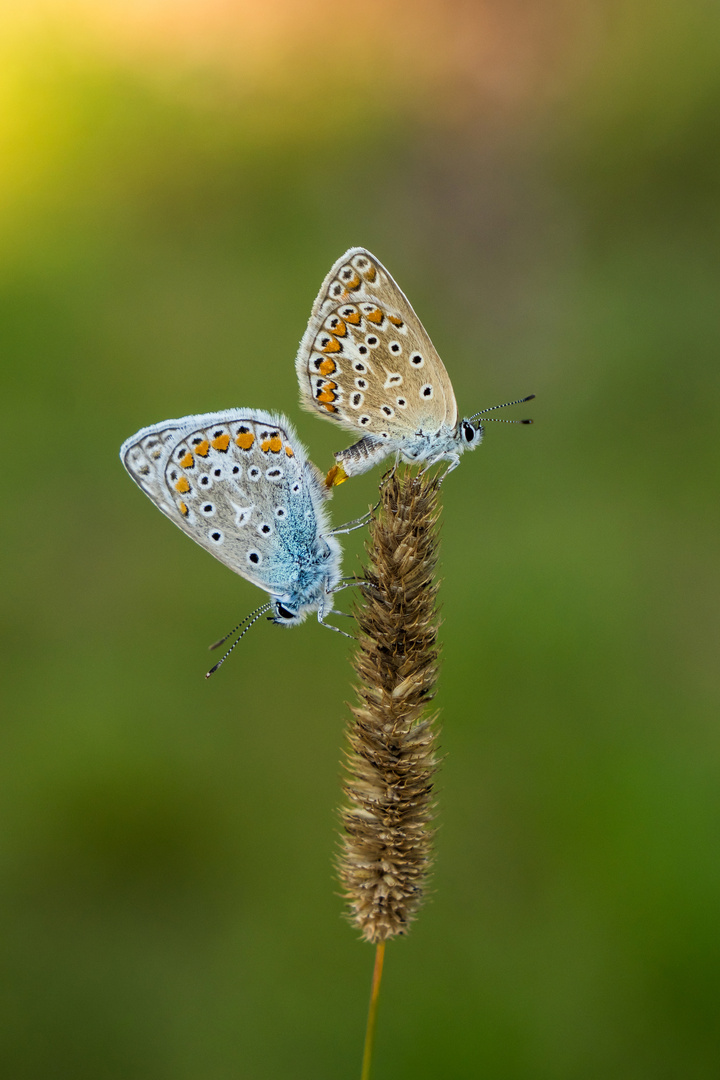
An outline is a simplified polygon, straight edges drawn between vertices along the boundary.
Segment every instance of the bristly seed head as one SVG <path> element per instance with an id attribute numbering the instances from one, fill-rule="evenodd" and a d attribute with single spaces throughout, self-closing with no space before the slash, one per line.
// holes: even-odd
<path id="1" fill-rule="evenodd" d="M 368 546 L 369 563 L 361 608 L 356 612 L 360 645 L 354 660 L 359 702 L 352 710 L 354 721 L 349 725 L 345 791 L 349 805 L 341 810 L 344 832 L 338 866 L 351 921 L 366 940 L 376 943 L 406 932 L 423 900 L 431 864 L 433 805 L 433 777 L 437 767 L 438 724 L 424 711 L 434 695 L 438 671 L 437 635 L 440 620 L 436 608 L 437 519 L 439 514 L 438 479 L 396 470 L 381 489 L 381 509 L 371 523 Z"/>

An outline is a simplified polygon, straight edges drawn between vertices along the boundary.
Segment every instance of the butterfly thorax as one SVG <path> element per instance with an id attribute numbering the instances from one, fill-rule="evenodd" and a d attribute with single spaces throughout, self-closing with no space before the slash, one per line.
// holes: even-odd
<path id="1" fill-rule="evenodd" d="M 307 558 L 296 558 L 294 570 L 289 576 L 290 587 L 283 595 L 276 597 L 274 604 L 274 621 L 280 625 L 293 626 L 302 623 L 310 612 L 318 611 L 322 617 L 333 609 L 333 591 L 339 582 L 341 573 L 340 568 L 341 549 L 337 540 L 333 536 L 323 537 L 313 552 L 307 551 Z"/>

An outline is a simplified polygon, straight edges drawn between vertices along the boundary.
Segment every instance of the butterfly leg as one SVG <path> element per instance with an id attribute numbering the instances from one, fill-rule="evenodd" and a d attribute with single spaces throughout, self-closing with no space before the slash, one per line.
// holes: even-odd
<path id="1" fill-rule="evenodd" d="M 341 634 L 341 635 L 354 641 L 355 639 L 352 635 L 348 634 L 343 631 L 338 627 L 330 623 L 325 621 L 318 616 L 318 621 L 320 625 Z"/>
<path id="2" fill-rule="evenodd" d="M 342 526 L 332 530 L 329 535 L 340 535 L 348 533 L 364 526 L 370 521 L 374 512 L 379 504 L 379 503 L 363 516 L 346 523 Z"/>
<path id="3" fill-rule="evenodd" d="M 451 462 L 439 478 L 440 485 L 445 479 L 460 463 L 460 456 L 457 454 L 443 454 L 430 459 L 424 468 L 420 471 L 419 476 L 423 476 L 430 468 L 439 462 L 445 460 Z"/>
<path id="4" fill-rule="evenodd" d="M 349 587 L 360 586 L 377 587 L 373 582 L 362 580 L 346 578 L 347 579 L 341 579 L 341 583 L 334 587 L 331 592 L 335 593 L 341 591 Z"/>
<path id="5" fill-rule="evenodd" d="M 400 451 L 398 451 L 396 455 L 395 460 L 391 468 L 384 473 L 381 477 L 379 485 L 379 489 L 381 492 L 385 485 L 393 479 L 398 468 L 401 458 Z"/>
<path id="6" fill-rule="evenodd" d="M 346 633 L 336 626 L 324 620 L 324 603 L 322 599 L 317 614 L 319 624 L 340 634 L 354 641 L 352 635 Z M 332 592 L 336 591 L 334 588 Z M 345 614 L 344 612 L 339 614 Z"/>
<path id="7" fill-rule="evenodd" d="M 447 468 L 440 478 L 438 483 L 442 484 L 449 474 L 457 468 L 460 462 L 460 458 L 459 455 L 453 455 Z"/>

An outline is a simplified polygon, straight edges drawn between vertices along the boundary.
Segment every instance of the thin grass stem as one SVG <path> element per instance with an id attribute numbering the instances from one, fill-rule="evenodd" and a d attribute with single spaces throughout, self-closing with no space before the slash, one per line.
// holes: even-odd
<path id="1" fill-rule="evenodd" d="M 385 940 L 377 944 L 376 948 L 370 999 L 365 1039 L 361 1077 L 361 1080 L 370 1080 L 371 1071 L 379 996 L 384 960 Z"/>

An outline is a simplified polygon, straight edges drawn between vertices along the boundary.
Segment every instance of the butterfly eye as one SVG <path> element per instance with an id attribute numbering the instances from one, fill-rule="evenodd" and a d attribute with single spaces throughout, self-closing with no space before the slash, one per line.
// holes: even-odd
<path id="1" fill-rule="evenodd" d="M 284 619 L 291 620 L 296 617 L 296 612 L 294 612 L 278 601 L 276 604 L 276 615 Z"/>
<path id="2" fill-rule="evenodd" d="M 473 425 L 468 422 L 463 422 L 463 435 L 467 443 L 472 443 L 476 436 L 476 430 Z"/>

